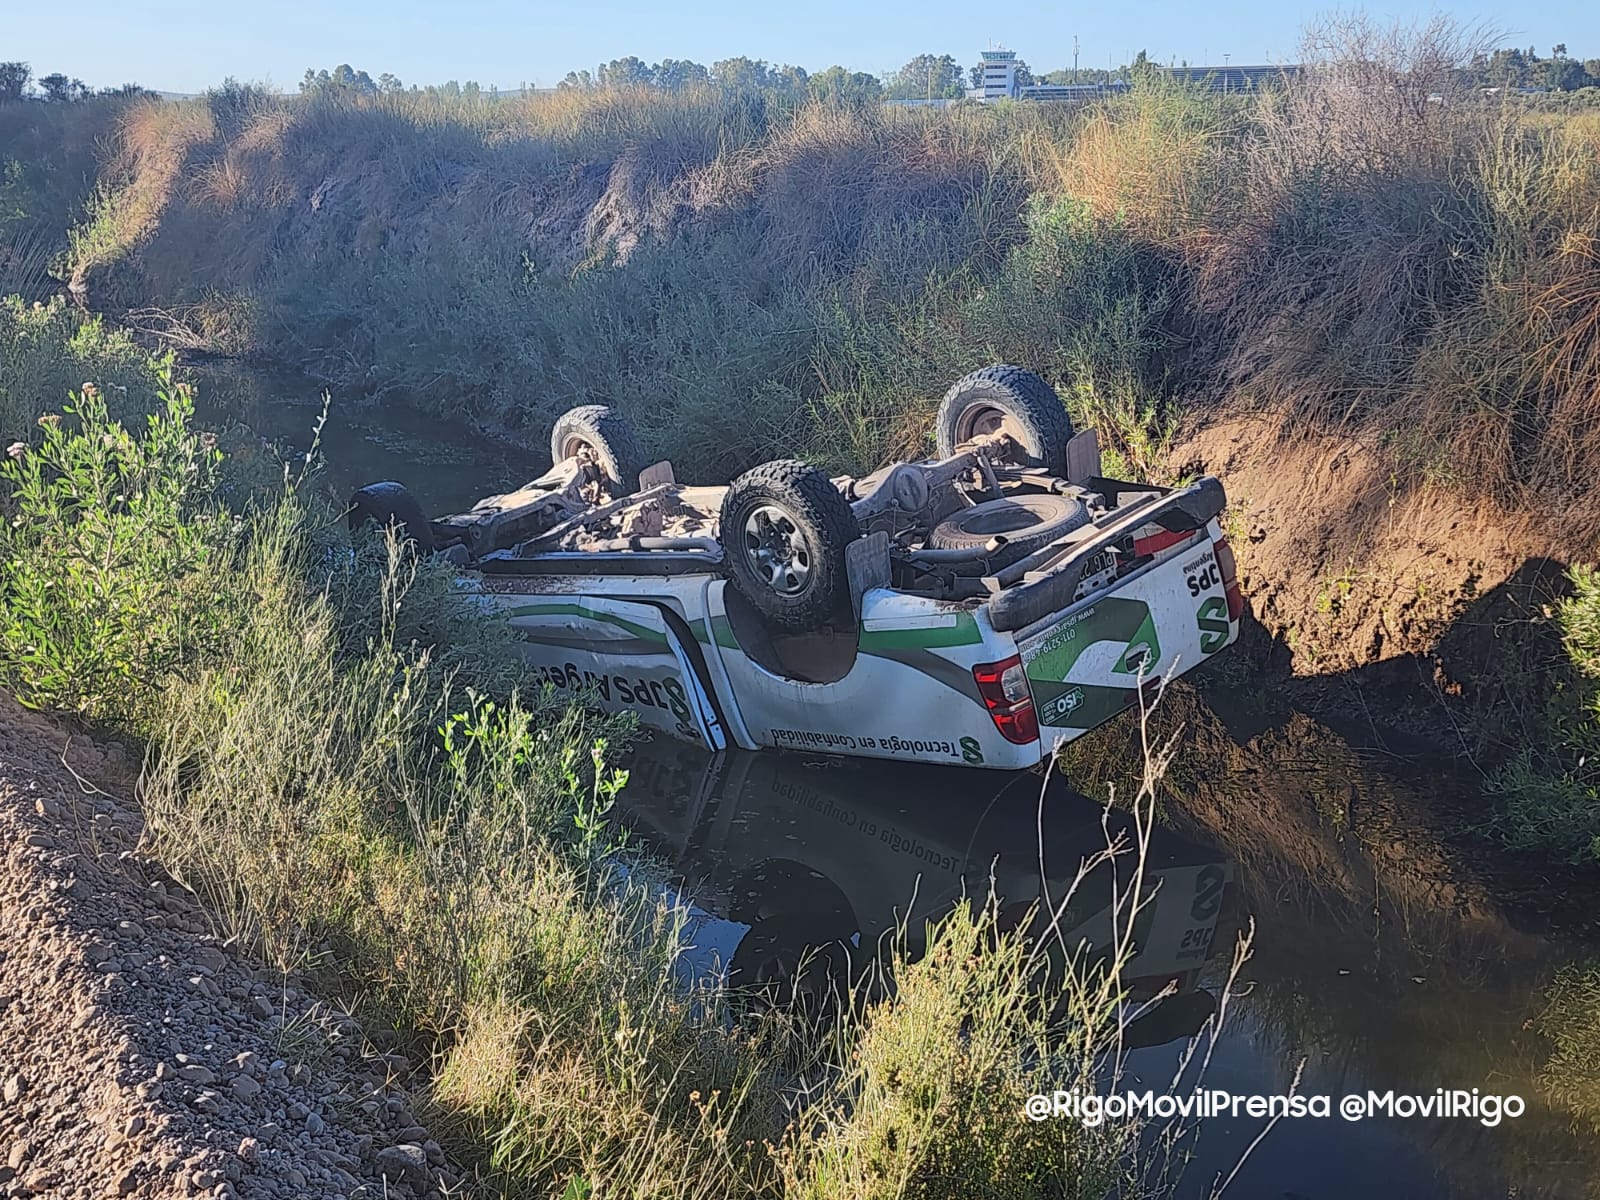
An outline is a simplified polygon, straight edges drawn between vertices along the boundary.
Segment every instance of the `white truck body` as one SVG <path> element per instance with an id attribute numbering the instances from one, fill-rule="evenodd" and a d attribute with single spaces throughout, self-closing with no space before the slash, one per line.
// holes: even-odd
<path id="1" fill-rule="evenodd" d="M 669 464 L 647 462 L 623 416 L 601 404 L 570 409 L 553 426 L 551 471 L 511 493 L 486 497 L 468 511 L 430 520 L 402 484 L 372 483 L 351 498 L 350 523 L 398 525 L 421 551 L 444 554 L 461 569 L 463 584 L 509 621 L 545 682 L 605 711 L 635 713 L 643 725 L 709 749 L 791 749 L 859 757 L 1013 770 L 1028 768 L 1136 702 L 1147 682 L 1186 673 L 1238 639 L 1243 602 L 1219 519 L 1226 497 L 1209 475 L 1174 489 L 1104 478 L 1095 431 L 1076 433 L 1058 396 L 1040 376 L 1001 364 L 971 373 L 949 389 L 935 419 L 936 458 L 889 464 L 862 478 L 832 477 L 797 459 L 760 463 L 725 486 L 680 486 Z"/>
<path id="2" fill-rule="evenodd" d="M 826 653 L 849 656 L 848 670 L 827 682 L 811 682 L 781 674 L 758 648 L 765 639 L 754 618 L 739 619 L 738 606 L 716 564 L 672 574 L 627 574 L 629 553 L 542 555 L 538 574 L 518 574 L 516 556 L 486 558 L 476 576 L 484 601 L 504 615 L 526 644 L 526 657 L 549 683 L 607 711 L 636 713 L 641 724 L 707 748 L 780 749 L 1014 770 L 1032 767 L 1050 756 L 1057 744 L 1073 740 L 1136 703 L 1142 683 L 1187 672 L 1237 640 L 1241 607 L 1217 553 L 1223 534 L 1211 516 L 1126 574 L 1081 588 L 1061 606 L 1014 630 L 996 629 L 991 603 L 944 601 L 878 586 L 862 589 L 853 645 L 841 647 L 837 633 L 827 640 Z M 997 721 L 979 676 L 1001 674 L 1009 667 L 1027 681 L 1021 720 Z M 1132 534 L 1173 539 L 1156 521 L 1185 494 L 1178 490 L 1149 503 Z M 582 572 L 561 573 L 562 560 L 584 560 Z M 791 640 L 790 657 L 808 652 L 800 637 Z"/>

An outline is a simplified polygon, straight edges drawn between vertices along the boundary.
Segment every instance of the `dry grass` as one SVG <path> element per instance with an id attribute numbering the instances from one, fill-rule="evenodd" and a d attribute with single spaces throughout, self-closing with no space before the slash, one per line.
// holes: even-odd
<path id="1" fill-rule="evenodd" d="M 1118 99 L 1089 112 L 1069 141 L 1050 136 L 1032 138 L 1039 187 L 1086 201 L 1103 218 L 1125 220 L 1142 235 L 1168 247 L 1182 247 L 1229 223 L 1238 210 L 1238 178 L 1235 166 L 1242 132 L 1241 114 L 1231 105 L 1198 101 L 1193 91 L 1153 81 L 1130 97 Z"/>
<path id="2" fill-rule="evenodd" d="M 111 177 L 127 179 L 125 187 L 104 193 L 93 207 L 91 220 L 73 233 L 72 248 L 74 263 L 80 267 L 101 265 L 137 246 L 154 231 L 169 200 L 182 184 L 192 151 L 212 141 L 218 133 L 210 112 L 199 104 L 167 104 L 154 99 L 135 104 L 121 119 L 117 159 L 110 169 Z"/>
<path id="3" fill-rule="evenodd" d="M 1588 549 L 1600 533 L 1592 480 L 1600 446 L 1593 396 L 1600 385 L 1600 117 L 1501 107 L 1455 91 L 1450 72 L 1482 39 L 1443 20 L 1401 29 L 1353 19 L 1312 32 L 1301 78 L 1256 98 L 1218 97 L 1153 81 L 1088 111 L 1042 106 L 853 109 L 711 92 L 569 91 L 497 101 L 405 96 L 237 103 L 220 125 L 203 105 L 146 105 L 128 114 L 116 186 L 75 240 L 80 278 L 144 306 L 245 298 L 250 319 L 216 321 L 239 345 L 291 347 L 330 375 L 513 430 L 542 424 L 568 402 L 615 402 L 668 435 L 667 449 L 691 472 L 710 465 L 683 428 L 732 439 L 718 464 L 807 450 L 854 469 L 905 443 L 946 370 L 1003 355 L 1042 366 L 1083 418 L 1101 419 L 1129 462 L 1158 457 L 1163 434 L 1191 399 L 1273 407 L 1288 428 L 1344 431 L 1384 450 L 1401 485 L 1444 486 L 1544 516 L 1563 548 Z M 1040 205 L 1086 210 L 1107 250 L 1073 234 L 1077 265 L 1061 262 Z M 1136 258 L 1137 266 L 1078 304 L 1092 262 Z M 134 246 L 144 247 L 136 277 L 95 278 Z M 1070 335 L 1030 311 L 1113 332 Z"/>

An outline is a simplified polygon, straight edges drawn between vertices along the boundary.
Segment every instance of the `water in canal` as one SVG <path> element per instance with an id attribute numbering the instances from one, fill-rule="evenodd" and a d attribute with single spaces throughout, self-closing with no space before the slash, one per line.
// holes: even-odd
<path id="1" fill-rule="evenodd" d="M 1238 1094 L 1282 1094 L 1297 1074 L 1302 1094 L 1430 1094 L 1439 1088 L 1522 1095 L 1528 1112 L 1491 1129 L 1469 1119 L 1285 1119 L 1256 1144 L 1264 1118 L 1206 1120 L 1179 1186 L 1182 1197 L 1207 1197 L 1232 1173 L 1225 1196 L 1344 1200 L 1349 1197 L 1582 1197 L 1596 1194 L 1600 1157 L 1593 1137 L 1542 1102 L 1537 1076 L 1547 1050 L 1527 1028 L 1553 971 L 1586 949 L 1529 931 L 1452 835 L 1473 785 L 1418 759 L 1361 748 L 1310 716 L 1256 694 L 1241 703 L 1205 686 L 1181 691 L 1186 739 L 1150 868 L 1161 880 L 1132 973 L 1180 979 L 1185 998 L 1147 1026 L 1129 1060 L 1129 1087 L 1161 1089 L 1172 1077 L 1184 1039 L 1224 985 L 1231 931 L 1254 921 L 1253 953 L 1240 974 L 1204 1085 Z M 669 864 L 694 908 L 694 960 L 757 976 L 783 975 L 812 947 L 869 946 L 902 921 L 911 929 L 994 882 L 1004 908 L 1060 896 L 1084 857 L 1102 846 L 1103 778 L 1055 776 L 1041 796 L 1042 777 L 771 754 L 709 755 L 658 742 L 636 753 L 620 808 L 639 839 Z M 374 418 L 334 406 L 321 438 L 328 484 L 342 493 L 381 477 L 404 480 L 431 510 L 446 511 L 523 482 L 549 463 L 543 446 L 498 447 L 423 418 Z M 302 450 L 321 405 L 314 386 L 235 372 L 206 380 L 212 411 Z M 1093 922 L 1106 880 L 1090 877 L 1071 921 Z M 1200 955 L 1184 943 L 1199 913 L 1216 932 Z"/>

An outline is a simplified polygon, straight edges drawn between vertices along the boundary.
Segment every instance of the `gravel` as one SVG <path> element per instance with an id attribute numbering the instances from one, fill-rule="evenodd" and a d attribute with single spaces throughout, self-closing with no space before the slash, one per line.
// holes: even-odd
<path id="1" fill-rule="evenodd" d="M 467 1187 L 414 1112 L 409 1063 L 373 1049 L 358 1024 L 323 1001 L 302 981 L 265 968 L 217 938 L 215 918 L 141 850 L 143 826 L 126 782 L 111 783 L 118 753 L 75 738 L 64 750 L 75 771 L 117 796 L 83 785 L 62 763 L 65 739 L 56 728 L 0 697 L 0 1021 L 0 1197 L 235 1197 L 241 1200 L 461 1196 Z"/>

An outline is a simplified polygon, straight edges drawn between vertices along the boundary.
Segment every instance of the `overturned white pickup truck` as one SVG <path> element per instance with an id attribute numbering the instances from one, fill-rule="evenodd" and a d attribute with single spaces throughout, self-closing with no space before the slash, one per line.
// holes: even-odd
<path id="1" fill-rule="evenodd" d="M 398 522 L 422 549 L 451 556 L 476 591 L 511 621 L 543 679 L 604 710 L 636 712 L 642 724 L 710 748 L 772 748 L 1005 769 L 1024 769 L 1133 704 L 1145 681 L 1190 670 L 1237 639 L 1243 603 L 1222 529 L 1223 487 L 1209 476 L 1175 489 L 1103 479 L 1094 431 L 1076 434 L 1058 397 L 1039 376 L 1012 366 L 975 371 L 951 387 L 937 412 L 937 459 L 889 465 L 863 478 L 833 478 L 797 460 L 763 463 L 721 488 L 680 485 L 666 462 L 648 466 L 621 415 L 599 405 L 573 409 L 554 426 L 552 471 L 512 493 L 486 498 L 468 512 L 428 520 L 401 484 L 372 484 L 351 498 L 351 521 Z"/>

